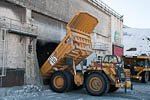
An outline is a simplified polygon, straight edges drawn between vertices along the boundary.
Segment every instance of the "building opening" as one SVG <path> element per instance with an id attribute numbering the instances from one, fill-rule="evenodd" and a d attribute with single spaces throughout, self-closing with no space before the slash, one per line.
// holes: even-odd
<path id="1" fill-rule="evenodd" d="M 48 58 L 56 48 L 58 45 L 58 43 L 53 42 L 49 42 L 42 40 L 37 40 L 36 48 L 38 63 L 39 63 L 39 67 L 41 67 Z"/>

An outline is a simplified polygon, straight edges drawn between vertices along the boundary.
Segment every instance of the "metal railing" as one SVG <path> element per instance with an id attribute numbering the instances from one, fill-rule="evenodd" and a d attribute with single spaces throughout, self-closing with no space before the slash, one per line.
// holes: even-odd
<path id="1" fill-rule="evenodd" d="M 94 42 L 92 46 L 94 50 L 107 51 L 109 47 L 108 44 L 103 43 L 99 42 L 95 42 L 95 44 Z"/>
<path id="2" fill-rule="evenodd" d="M 122 21 L 123 21 L 123 16 L 118 13 L 106 4 L 100 0 L 87 0 L 97 7 L 104 10 L 106 12 L 112 15 L 113 15 Z"/>
<path id="3" fill-rule="evenodd" d="M 28 34 L 34 35 L 38 35 L 38 31 L 37 33 L 38 30 L 38 27 L 32 24 L 22 22 L 24 23 L 21 23 L 21 21 L 12 19 L 7 17 L 2 16 L 1 18 L 0 16 L 0 27 L 2 28 L 6 28 L 8 30 L 12 30 L 25 33 Z"/>
<path id="4" fill-rule="evenodd" d="M 8 44 L 7 39 L 8 41 L 6 29 L 2 28 L 0 28 L 0 77 L 6 76 L 6 72 L 7 62 L 7 52 Z"/>

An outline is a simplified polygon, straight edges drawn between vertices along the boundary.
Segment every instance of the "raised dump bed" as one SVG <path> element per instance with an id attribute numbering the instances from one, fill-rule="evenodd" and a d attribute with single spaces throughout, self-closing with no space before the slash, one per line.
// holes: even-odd
<path id="1" fill-rule="evenodd" d="M 92 46 L 90 34 L 91 34 L 95 27 L 98 23 L 98 21 L 96 18 L 85 12 L 81 12 L 81 11 L 75 15 L 67 25 L 67 33 L 65 37 L 57 47 L 54 51 L 45 62 L 42 66 L 40 70 L 44 78 L 48 78 L 52 75 L 51 74 L 58 70 L 75 70 L 75 66 L 81 62 L 84 59 L 89 56 L 92 52 Z"/>

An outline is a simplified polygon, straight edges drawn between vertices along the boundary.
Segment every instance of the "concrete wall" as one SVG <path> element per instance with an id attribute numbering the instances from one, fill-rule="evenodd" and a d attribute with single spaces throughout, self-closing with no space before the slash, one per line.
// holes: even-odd
<path id="1" fill-rule="evenodd" d="M 71 19 L 78 10 L 85 11 L 86 11 L 91 14 L 97 18 L 98 18 L 99 22 L 99 23 L 94 31 L 94 32 L 105 35 L 106 36 L 111 33 L 111 16 L 102 11 L 95 7 L 91 4 L 84 0 L 61 0 L 61 3 L 60 0 L 50 1 L 52 0 L 34 0 L 30 1 L 22 0 L 7 0 L 15 3 L 19 3 L 17 4 L 27 7 L 36 11 L 57 19 L 62 21 L 67 22 Z"/>
<path id="2" fill-rule="evenodd" d="M 15 20 L 23 21 L 25 19 L 25 15 L 23 14 L 25 14 L 25 10 L 24 9 L 11 4 L 7 3 L 1 1 L 0 4 L 0 14 L 1 12 L 0 16 L 3 16 L 14 19 Z"/>
<path id="3" fill-rule="evenodd" d="M 112 37 L 111 35 L 112 43 L 119 45 L 122 45 L 123 33 L 123 22 L 117 19 L 116 17 L 112 16 L 111 17 L 111 29 Z"/>
<path id="4" fill-rule="evenodd" d="M 24 74 L 24 79 L 25 83 L 23 84 L 38 84 L 41 82 L 39 78 L 39 68 L 37 63 L 36 52 L 36 39 L 35 39 L 21 35 L 9 33 L 7 31 L 6 35 L 7 34 L 5 38 L 6 42 L 5 48 L 1 47 L 1 48 L 5 49 L 5 51 L 7 55 L 6 64 L 5 66 L 6 70 L 9 69 L 24 69 L 25 73 Z M 21 7 L 4 2 L 0 1 L 0 17 L 4 16 L 18 21 L 9 21 L 11 20 L 6 18 L 6 22 L 8 23 L 9 26 L 10 22 L 12 22 L 12 24 L 16 25 L 20 25 L 24 22 L 29 22 L 27 19 L 28 16 L 29 18 L 29 15 L 26 9 Z M 33 51 L 29 52 L 29 45 L 31 45 L 33 49 L 31 50 Z M 7 27 L 3 27 L 3 29 L 4 29 L 8 30 Z M 2 30 L 2 29 L 1 25 L 0 26 L 0 30 Z M 0 32 L 0 33 L 2 37 L 2 32 Z M 2 55 L 4 55 L 0 53 L 0 57 Z M 0 59 L 1 60 L 0 62 L 2 62 L 3 59 Z M 0 66 L 1 69 L 3 67 L 1 66 Z M 2 43 L 1 39 L 0 42 Z M 0 46 L 2 46 L 1 44 Z M 7 76 L 7 73 L 6 74 Z M 12 80 L 13 82 L 13 79 Z"/>
<path id="5" fill-rule="evenodd" d="M 18 20 L 21 24 L 24 22 L 35 24 L 38 26 L 38 38 L 39 40 L 43 40 L 46 42 L 54 42 L 59 43 L 64 37 L 66 33 L 66 25 L 67 23 L 73 16 L 78 10 L 86 11 L 96 17 L 99 21 L 99 23 L 95 29 L 93 34 L 91 35 L 92 37 L 93 45 L 96 41 L 97 42 L 109 45 L 106 51 L 103 51 L 99 50 L 95 52 L 100 55 L 112 54 L 112 45 L 113 43 L 120 44 L 123 42 L 114 41 L 115 36 L 122 41 L 122 21 L 121 21 L 112 15 L 107 13 L 100 9 L 92 5 L 92 4 L 85 0 L 32 0 L 5 0 L 9 2 L 9 3 L 3 2 L 5 1 L 0 1 L 0 11 L 1 15 L 0 16 L 5 16 L 14 19 Z M 25 68 L 25 84 L 31 84 L 31 83 L 35 84 L 41 80 L 38 78 L 39 72 L 39 67 L 37 62 L 36 53 L 36 44 L 37 40 L 27 37 L 23 37 L 19 35 L 12 34 L 8 34 L 8 64 L 7 68 Z M 29 50 L 29 45 L 32 45 L 33 49 L 31 53 L 29 53 L 28 48 Z"/>
<path id="6" fill-rule="evenodd" d="M 119 32 L 117 33 L 122 34 L 122 21 L 121 21 L 112 15 L 107 13 L 102 10 L 101 10 L 94 6 L 92 4 L 85 0 L 61 0 L 61 3 L 60 0 L 53 0 L 55 1 L 49 0 L 15 0 L 6 0 L 12 3 L 14 3 L 22 6 L 25 7 L 29 8 L 35 11 L 46 15 L 61 21 L 68 22 L 78 10 L 86 11 L 98 18 L 99 22 L 99 23 L 94 32 L 101 34 L 105 36 L 109 36 L 115 32 Z M 111 39 L 109 40 L 113 40 L 115 39 Z M 44 36 L 47 37 L 47 36 L 48 35 Z"/>
<path id="7" fill-rule="evenodd" d="M 8 48 L 7 52 L 8 50 L 7 58 L 8 56 L 7 60 L 8 58 L 7 64 L 8 68 L 16 69 L 17 68 L 25 68 L 26 66 L 26 38 L 20 39 L 22 38 L 18 35 L 12 34 L 8 34 Z"/>
<path id="8" fill-rule="evenodd" d="M 8 51 L 7 49 L 8 53 L 7 55 L 8 57 L 8 61 L 7 65 L 8 63 L 7 67 L 10 68 L 25 68 L 25 53 L 26 55 L 25 50 L 25 42 L 24 38 L 22 41 L 21 38 L 21 37 L 17 35 L 12 34 L 8 34 L 6 38 L 8 38 Z M 24 20 L 25 16 L 24 17 L 25 12 L 26 11 L 22 8 L 12 5 L 11 5 L 7 3 L 1 2 L 0 5 L 0 14 L 1 12 L 0 16 L 3 16 L 14 19 L 14 20 L 18 20 L 19 23 L 23 21 L 21 20 Z"/>

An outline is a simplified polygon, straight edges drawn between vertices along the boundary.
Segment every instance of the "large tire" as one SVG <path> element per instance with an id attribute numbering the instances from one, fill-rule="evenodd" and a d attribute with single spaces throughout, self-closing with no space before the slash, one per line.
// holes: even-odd
<path id="1" fill-rule="evenodd" d="M 115 85 L 110 85 L 109 91 L 110 93 L 113 92 L 117 91 L 119 88 L 115 87 Z"/>
<path id="2" fill-rule="evenodd" d="M 149 80 L 149 72 L 143 72 L 142 75 L 142 81 L 141 79 L 142 83 L 147 83 Z"/>
<path id="3" fill-rule="evenodd" d="M 107 84 L 108 80 L 109 79 L 105 78 L 105 75 L 101 73 L 97 72 L 98 73 L 92 73 L 88 75 L 85 81 L 85 87 L 88 93 L 94 96 L 99 96 L 104 95 L 108 90 L 108 86 L 107 88 L 108 84 L 108 82 Z"/>
<path id="4" fill-rule="evenodd" d="M 103 76 L 106 82 L 106 89 L 105 93 L 108 93 L 110 88 L 110 83 L 108 79 L 104 73 Z"/>
<path id="5" fill-rule="evenodd" d="M 70 85 L 69 89 L 72 90 L 74 87 L 74 77 L 72 73 L 70 72 L 72 71 L 66 71 L 66 75 L 70 78 Z"/>
<path id="6" fill-rule="evenodd" d="M 62 71 L 57 71 L 51 75 L 50 80 L 50 88 L 55 92 L 61 93 L 69 91 L 71 86 L 71 80 L 70 82 L 71 78 L 67 73 L 68 72 Z"/>

